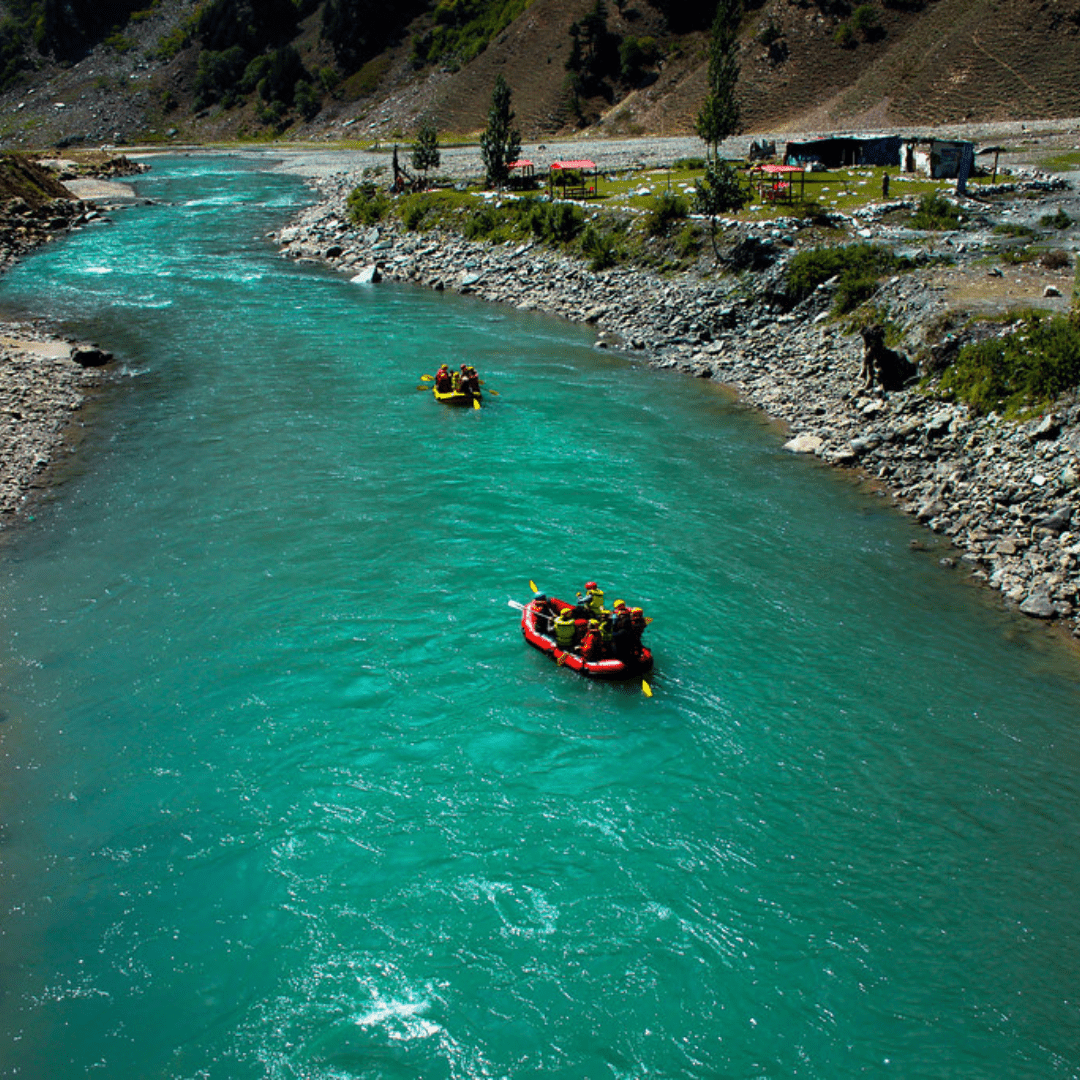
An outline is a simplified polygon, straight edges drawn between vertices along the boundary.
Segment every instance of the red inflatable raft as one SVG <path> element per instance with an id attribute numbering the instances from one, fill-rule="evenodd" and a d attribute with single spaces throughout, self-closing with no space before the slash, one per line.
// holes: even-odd
<path id="1" fill-rule="evenodd" d="M 608 658 L 597 660 L 585 660 L 580 654 L 559 648 L 553 636 L 541 633 L 537 626 L 536 613 L 531 603 L 522 606 L 521 624 L 523 635 L 527 642 L 546 654 L 554 661 L 591 678 L 606 679 L 623 679 L 643 675 L 653 668 L 653 656 L 649 649 L 642 646 L 634 658 L 627 660 Z M 549 598 L 549 604 L 554 612 L 575 606 L 554 598 Z"/>

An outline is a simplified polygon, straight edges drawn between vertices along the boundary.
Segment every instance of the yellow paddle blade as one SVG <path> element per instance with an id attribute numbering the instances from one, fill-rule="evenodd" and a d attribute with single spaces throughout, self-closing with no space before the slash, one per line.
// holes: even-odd
<path id="1" fill-rule="evenodd" d="M 529 585 L 534 594 L 538 594 L 539 591 L 534 581 L 530 579 Z"/>
<path id="2" fill-rule="evenodd" d="M 425 374 L 420 377 L 423 381 L 434 381 L 434 376 Z"/>
<path id="3" fill-rule="evenodd" d="M 652 622 L 653 620 L 654 622 L 653 617 L 645 617 L 645 621 L 647 625 L 648 624 Z"/>
<path id="4" fill-rule="evenodd" d="M 480 401 L 478 399 L 474 398 L 472 402 L 473 408 L 478 411 L 481 407 Z"/>
<path id="5" fill-rule="evenodd" d="M 417 391 L 418 390 L 426 391 L 431 388 L 425 384 L 421 384 L 416 387 Z"/>
<path id="6" fill-rule="evenodd" d="M 643 680 L 642 683 L 642 690 L 645 696 L 652 697 L 653 693 L 647 681 Z"/>

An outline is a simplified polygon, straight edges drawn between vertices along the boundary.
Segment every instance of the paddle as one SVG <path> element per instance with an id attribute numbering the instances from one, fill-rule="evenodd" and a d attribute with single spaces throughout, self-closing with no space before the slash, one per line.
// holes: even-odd
<path id="1" fill-rule="evenodd" d="M 472 404 L 474 410 L 479 410 L 481 407 L 480 401 L 473 397 Z"/>
<path id="2" fill-rule="evenodd" d="M 645 696 L 652 697 L 653 693 L 647 681 L 646 682 L 643 678 L 642 683 L 642 690 Z"/>
<path id="3" fill-rule="evenodd" d="M 508 600 L 508 606 L 522 612 L 525 610 L 525 606 L 519 602 L 512 600 Z"/>
<path id="4" fill-rule="evenodd" d="M 424 381 L 434 381 L 434 376 L 426 374 L 419 376 Z"/>

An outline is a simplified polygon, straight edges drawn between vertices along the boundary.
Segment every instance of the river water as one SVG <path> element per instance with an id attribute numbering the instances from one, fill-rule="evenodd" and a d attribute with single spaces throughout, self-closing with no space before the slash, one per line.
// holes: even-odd
<path id="1" fill-rule="evenodd" d="M 311 198 L 300 182 L 224 157 L 163 159 L 137 186 L 155 201 L 40 252 L 0 281 L 0 313 L 52 312 L 67 330 L 115 350 L 128 374 L 99 400 L 71 475 L 0 551 L 0 1075 L 16 1077 L 339 1078 L 1072 1077 L 1080 1075 L 1077 956 L 1080 939 L 1080 669 L 1067 649 L 910 545 L 916 530 L 882 500 L 814 463 L 782 453 L 777 433 L 710 386 L 596 350 L 581 326 L 395 285 L 357 286 L 324 269 L 283 262 L 265 237 Z M 652 614 L 653 690 L 583 681 L 526 646 L 508 599 L 527 600 L 530 582 L 567 597 L 589 578 Z M 449 410 L 416 389 L 419 375 L 467 357 L 500 395 L 479 411 Z"/>

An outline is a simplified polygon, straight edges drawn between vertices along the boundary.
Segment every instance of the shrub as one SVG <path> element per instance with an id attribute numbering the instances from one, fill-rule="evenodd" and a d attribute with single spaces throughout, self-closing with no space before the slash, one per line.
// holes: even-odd
<path id="1" fill-rule="evenodd" d="M 1072 223 L 1072 218 L 1063 208 L 1059 208 L 1055 214 L 1049 214 L 1045 215 L 1040 218 L 1040 224 L 1045 227 L 1050 227 L 1062 230 L 1067 229 Z"/>
<path id="2" fill-rule="evenodd" d="M 964 216 L 957 206 L 938 193 L 921 195 L 916 211 L 912 216 L 910 224 L 913 228 L 934 231 L 938 231 L 955 229 L 964 220 Z"/>
<path id="3" fill-rule="evenodd" d="M 602 230 L 593 225 L 588 225 L 582 237 L 582 252 L 589 260 L 590 270 L 599 271 L 613 267 L 618 261 L 618 247 L 614 236 L 610 233 Z"/>
<path id="4" fill-rule="evenodd" d="M 871 4 L 861 4 L 852 12 L 851 25 L 853 30 L 862 34 L 865 39 L 869 41 L 881 35 L 881 28 L 877 9 Z"/>
<path id="5" fill-rule="evenodd" d="M 700 250 L 702 237 L 700 229 L 692 223 L 687 222 L 676 238 L 675 244 L 676 250 L 681 257 L 687 259 L 695 257 Z"/>
<path id="6" fill-rule="evenodd" d="M 1020 237 L 1031 238 L 1035 237 L 1035 230 L 1028 226 L 1015 223 L 1004 223 L 994 227 L 993 232 L 998 235 L 1020 238 Z"/>
<path id="7" fill-rule="evenodd" d="M 836 295 L 834 299 L 834 311 L 841 313 L 851 310 L 876 292 L 880 277 L 885 273 L 906 268 L 909 264 L 900 260 L 889 249 L 869 244 L 854 244 L 808 249 L 793 256 L 788 265 L 786 292 L 787 300 L 794 305 L 806 298 L 821 284 L 834 277 L 838 278 Z"/>
<path id="8" fill-rule="evenodd" d="M 648 236 L 666 236 L 675 222 L 684 220 L 688 216 L 689 208 L 686 199 L 668 192 L 663 192 L 652 200 L 651 204 L 644 217 L 644 226 Z"/>
<path id="9" fill-rule="evenodd" d="M 546 242 L 560 244 L 567 243 L 574 239 L 584 228 L 585 220 L 581 209 L 570 203 L 552 203 L 531 199 L 522 208 L 522 218 L 525 226 L 538 238 Z"/>
<path id="10" fill-rule="evenodd" d="M 378 190 L 373 183 L 363 183 L 353 190 L 346 201 L 350 218 L 356 224 L 369 226 L 375 224 L 385 216 L 389 208 L 389 201 L 384 193 Z"/>
<path id="11" fill-rule="evenodd" d="M 1066 269 L 1070 264 L 1070 258 L 1066 251 L 1056 248 L 1048 251 L 1043 254 L 1040 260 L 1041 265 L 1046 269 L 1055 270 L 1059 270 Z"/>
<path id="12" fill-rule="evenodd" d="M 842 48 L 849 49 L 854 48 L 857 44 L 857 40 L 853 29 L 849 24 L 843 23 L 837 29 L 834 36 L 835 43 Z"/>
<path id="13" fill-rule="evenodd" d="M 642 77 L 646 68 L 653 66 L 659 58 L 660 52 L 656 40 L 651 37 L 638 37 L 628 36 L 619 44 L 620 77 L 630 83 L 637 83 Z"/>
<path id="14" fill-rule="evenodd" d="M 1015 331 L 1002 338 L 995 338 L 965 346 L 942 378 L 942 388 L 953 392 L 979 414 L 1000 409 L 1007 415 L 1014 415 L 1028 408 L 1049 404 L 1068 391 L 1080 385 L 1080 326 L 1064 317 L 1048 317 L 1040 312 L 1027 315 Z"/>

